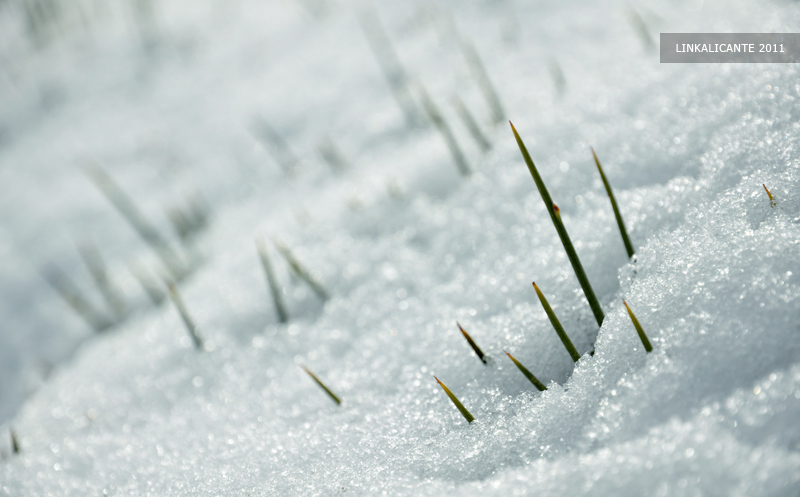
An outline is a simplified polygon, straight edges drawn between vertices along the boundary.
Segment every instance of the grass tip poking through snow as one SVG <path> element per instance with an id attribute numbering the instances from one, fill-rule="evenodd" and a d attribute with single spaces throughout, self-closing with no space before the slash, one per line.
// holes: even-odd
<path id="1" fill-rule="evenodd" d="M 435 376 L 433 377 L 437 382 L 440 385 L 452 402 L 468 422 L 468 423 L 472 423 L 475 419 L 474 417 L 465 407 L 454 394 L 450 391 L 448 387 L 443 383 Z"/>
<path id="2" fill-rule="evenodd" d="M 575 363 L 580 359 L 580 355 L 572 343 L 560 322 L 543 294 L 534 281 L 532 284 L 545 311 L 551 323 L 572 359 Z"/>
<path id="3" fill-rule="evenodd" d="M 175 284 L 171 282 L 167 282 L 167 285 L 170 298 L 178 311 L 197 350 L 203 350 L 203 341 L 197 333 L 195 324 L 189 315 L 177 288 Z"/>
<path id="4" fill-rule="evenodd" d="M 521 153 L 554 225 L 576 275 L 599 326 L 601 326 L 605 316 L 581 263 L 560 216 L 559 210 L 552 200 L 543 180 L 519 134 L 510 120 L 509 123 Z"/>
<path id="5" fill-rule="evenodd" d="M 629 259 L 634 256 L 634 250 L 626 229 L 624 222 L 611 186 L 606 177 L 600 162 L 592 146 L 590 147 L 594 160 L 610 201 L 620 231 Z"/>
<path id="6" fill-rule="evenodd" d="M 547 390 L 546 386 L 533 375 L 530 371 L 508 352 L 504 350 L 504 351 L 509 358 L 522 373 L 539 391 L 543 391 Z"/>
<path id="7" fill-rule="evenodd" d="M 478 357 L 482 362 L 483 364 L 487 364 L 486 356 L 480 348 L 474 341 L 470 335 L 465 331 L 457 321 L 457 325 L 462 334 Z"/>
<path id="8" fill-rule="evenodd" d="M 630 308 L 625 300 L 622 301 L 625 306 L 632 322 L 642 342 L 647 353 L 650 353 L 653 349 L 653 348 L 650 342 L 638 320 L 633 312 Z"/>
<path id="9" fill-rule="evenodd" d="M 341 399 L 333 393 L 313 372 L 304 365 L 299 365 L 317 384 L 320 387 L 324 390 L 337 405 L 341 405 Z"/>

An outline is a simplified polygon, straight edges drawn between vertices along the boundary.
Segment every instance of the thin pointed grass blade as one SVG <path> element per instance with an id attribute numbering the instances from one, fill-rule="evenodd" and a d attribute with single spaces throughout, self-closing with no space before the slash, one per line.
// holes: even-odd
<path id="1" fill-rule="evenodd" d="M 281 323 L 286 323 L 288 320 L 288 314 L 285 308 L 282 297 L 283 293 L 280 285 L 274 273 L 270 262 L 265 244 L 262 239 L 257 239 L 256 243 L 261 262 L 273 299 L 277 314 Z"/>
<path id="2" fill-rule="evenodd" d="M 108 308 L 116 320 L 122 319 L 125 315 L 127 311 L 125 302 L 113 286 L 109 280 L 105 262 L 96 246 L 87 240 L 80 244 L 78 248 L 79 252 L 97 287 L 106 302 Z"/>
<path id="3" fill-rule="evenodd" d="M 83 170 L 107 198 L 117 210 L 128 222 L 145 242 L 157 253 L 166 268 L 175 280 L 181 280 L 188 272 L 186 266 L 159 231 L 152 225 L 131 200 L 103 169 L 93 164 L 84 166 Z"/>
<path id="4" fill-rule="evenodd" d="M 593 148 L 591 148 L 591 151 L 602 181 L 604 185 L 612 206 L 613 211 L 629 258 L 633 257 L 634 251 L 632 244 L 630 240 L 620 211 L 614 195 L 611 186 L 606 177 L 600 162 Z"/>
<path id="5" fill-rule="evenodd" d="M 381 22 L 375 7 L 369 2 L 363 2 L 362 7 L 356 9 L 357 18 L 367 41 L 386 79 L 392 93 L 397 103 L 404 115 L 409 126 L 416 127 L 423 122 L 418 108 L 412 96 L 409 86 L 409 78 Z"/>
<path id="6" fill-rule="evenodd" d="M 469 344 L 478 357 L 483 363 L 483 364 L 487 364 L 487 361 L 483 352 L 467 332 L 463 329 L 458 322 L 457 325 L 462 334 Z"/>
<path id="7" fill-rule="evenodd" d="M 485 153 L 492 149 L 492 145 L 491 144 L 484 134 L 477 122 L 463 101 L 457 96 L 453 96 L 453 105 L 462 121 L 472 137 L 475 141 L 481 150 Z"/>
<path id="8" fill-rule="evenodd" d="M 15 455 L 20 453 L 20 446 L 15 432 L 12 428 L 10 431 L 10 435 L 12 446 L 12 451 Z"/>
<path id="9" fill-rule="evenodd" d="M 534 281 L 533 286 L 546 313 L 550 321 L 558 335 L 574 362 L 576 362 L 581 358 L 568 336 L 560 322 L 543 294 Z"/>
<path id="10" fill-rule="evenodd" d="M 449 125 L 444 118 L 436 105 L 422 86 L 419 89 L 420 98 L 424 108 L 429 118 L 443 137 L 450 151 L 454 161 L 462 176 L 469 176 L 471 173 L 469 166 L 455 138 Z"/>
<path id="11" fill-rule="evenodd" d="M 546 386 L 537 379 L 530 371 L 508 352 L 504 351 L 509 358 L 523 374 L 539 391 L 543 391 L 547 390 Z"/>
<path id="12" fill-rule="evenodd" d="M 329 299 L 329 295 L 319 281 L 297 260 L 292 252 L 286 244 L 276 238 L 273 242 L 278 250 L 290 266 L 295 274 L 306 282 L 318 296 L 321 300 L 325 301 Z"/>
<path id="13" fill-rule="evenodd" d="M 488 73 L 474 45 L 469 41 L 462 37 L 460 40 L 460 46 L 473 76 L 477 82 L 491 110 L 494 123 L 498 124 L 505 119 L 505 113 L 497 92 L 489 77 Z"/>
<path id="14" fill-rule="evenodd" d="M 259 117 L 254 120 L 253 125 L 256 136 L 264 142 L 268 151 L 273 157 L 287 176 L 293 176 L 297 165 L 300 161 L 297 157 L 281 134 L 274 128 L 262 117 Z"/>
<path id="15" fill-rule="evenodd" d="M 653 348 L 650 342 L 638 320 L 633 312 L 630 308 L 625 300 L 622 300 L 625 306 L 632 322 L 642 342 L 647 353 L 650 353 L 653 349 Z"/>
<path id="16" fill-rule="evenodd" d="M 566 93 L 567 86 L 567 82 L 565 76 L 561 67 L 557 60 L 551 57 L 548 61 L 548 69 L 552 79 L 558 95 L 561 96 Z"/>
<path id="17" fill-rule="evenodd" d="M 174 283 L 169 282 L 167 283 L 170 297 L 172 301 L 179 313 L 195 345 L 196 349 L 201 350 L 203 346 L 202 340 L 196 331 L 196 326 L 190 316 Z"/>
<path id="18" fill-rule="evenodd" d="M 113 321 L 103 313 L 97 310 L 83 295 L 78 288 L 69 278 L 66 274 L 57 267 L 53 265 L 44 266 L 41 271 L 44 278 L 59 295 L 79 316 L 85 320 L 88 325 L 98 333 L 103 331 L 113 325 Z"/>
<path id="19" fill-rule="evenodd" d="M 337 405 L 341 405 L 341 401 L 322 381 L 312 372 L 305 366 L 301 365 L 300 367 L 326 392 Z"/>
<path id="20" fill-rule="evenodd" d="M 334 173 L 339 174 L 350 168 L 348 161 L 337 145 L 333 141 L 330 136 L 324 135 L 318 142 L 316 147 L 318 152 L 323 159 L 331 168 Z"/>
<path id="21" fill-rule="evenodd" d="M 139 282 L 154 305 L 159 306 L 164 300 L 166 296 L 162 290 L 145 268 L 141 265 L 134 265 L 130 270 L 135 277 Z"/>
<path id="22" fill-rule="evenodd" d="M 443 389 L 452 402 L 461 413 L 468 422 L 468 423 L 472 423 L 476 419 L 472 415 L 464 406 L 459 400 L 449 389 L 446 385 L 442 383 L 439 379 L 434 376 L 434 377 L 437 382 Z"/>
<path id="23" fill-rule="evenodd" d="M 630 22 L 640 39 L 645 50 L 649 52 L 655 49 L 656 45 L 646 24 L 640 14 L 633 9 L 629 4 L 628 6 L 628 17 Z"/>
<path id="24" fill-rule="evenodd" d="M 771 208 L 773 208 L 777 206 L 777 204 L 774 200 L 773 196 L 766 186 L 765 184 L 762 184 L 769 198 L 770 202 Z"/>
<path id="25" fill-rule="evenodd" d="M 560 214 L 551 197 L 523 141 L 514 126 L 510 123 L 514 135 L 523 157 L 543 200 L 576 275 L 599 326 L 603 324 L 604 314 L 599 302 L 595 295 L 591 285 L 564 225 L 560 218 Z"/>

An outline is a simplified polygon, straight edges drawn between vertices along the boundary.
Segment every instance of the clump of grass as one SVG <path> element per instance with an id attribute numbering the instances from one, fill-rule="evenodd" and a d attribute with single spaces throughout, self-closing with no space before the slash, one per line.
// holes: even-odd
<path id="1" fill-rule="evenodd" d="M 201 350 L 203 347 L 203 341 L 197 333 L 196 328 L 197 328 L 190 316 L 174 283 L 168 282 L 167 284 L 170 298 L 178 311 L 195 345 L 196 349 Z"/>
<path id="2" fill-rule="evenodd" d="M 279 165 L 285 174 L 290 177 L 295 174 L 299 160 L 283 137 L 263 118 L 258 117 L 254 121 L 254 129 L 256 136 L 264 142 L 268 151 Z"/>
<path id="3" fill-rule="evenodd" d="M 765 184 L 762 184 L 769 198 L 771 208 L 773 208 L 777 206 L 777 204 L 774 200 L 774 198 L 770 191 L 768 189 Z"/>
<path id="4" fill-rule="evenodd" d="M 69 278 L 64 272 L 54 265 L 49 265 L 44 267 L 41 271 L 44 278 L 66 303 L 93 329 L 97 332 L 103 332 L 112 325 L 113 321 L 101 312 L 96 309 L 82 294 L 78 288 Z"/>
<path id="5" fill-rule="evenodd" d="M 438 378 L 434 376 L 434 377 L 437 382 L 443 389 L 452 402 L 461 413 L 468 422 L 469 423 L 473 422 L 475 418 L 464 406 L 459 400 L 449 389 L 446 385 L 441 382 Z"/>
<path id="6" fill-rule="evenodd" d="M 115 319 L 120 320 L 124 317 L 127 311 L 126 305 L 119 293 L 118 293 L 109 280 L 105 263 L 97 247 L 89 241 L 85 241 L 78 246 L 79 252 L 95 283 Z"/>
<path id="7" fill-rule="evenodd" d="M 272 241 L 278 250 L 290 266 L 294 273 L 308 284 L 321 300 L 325 301 L 329 299 L 329 295 L 318 280 L 298 261 L 287 245 L 277 238 Z"/>
<path id="8" fill-rule="evenodd" d="M 457 321 L 457 325 L 462 334 L 478 357 L 483 363 L 483 364 L 487 364 L 487 360 L 485 355 L 483 352 L 470 336 L 461 326 Z"/>
<path id="9" fill-rule="evenodd" d="M 510 123 L 514 135 L 523 157 L 544 202 L 546 208 L 556 229 L 576 275 L 599 326 L 603 324 L 604 314 L 599 302 L 596 297 L 564 225 L 561 220 L 560 213 L 554 203 L 525 145 L 512 123 Z"/>
<path id="10" fill-rule="evenodd" d="M 566 349 L 575 363 L 581 358 L 568 336 L 553 310 L 550 306 L 547 300 L 534 281 L 533 286 L 544 309 L 550 321 Z"/>
<path id="11" fill-rule="evenodd" d="M 341 405 L 341 400 L 312 372 L 304 365 L 300 365 L 301 368 L 321 387 L 331 398 L 337 405 Z"/>
<path id="12" fill-rule="evenodd" d="M 473 76 L 477 82 L 491 110 L 494 123 L 498 124 L 505 119 L 505 113 L 497 92 L 489 77 L 488 73 L 474 45 L 469 41 L 462 37 L 460 39 L 460 46 L 467 62 L 467 64 Z"/>
<path id="13" fill-rule="evenodd" d="M 179 282 L 188 272 L 186 265 L 166 240 L 138 209 L 134 203 L 111 178 L 104 170 L 93 164 L 85 165 L 84 170 L 89 177 L 139 235 L 158 255 L 173 278 Z"/>
<path id="14" fill-rule="evenodd" d="M 339 148 L 328 135 L 321 137 L 317 144 L 317 150 L 320 155 L 331 168 L 334 173 L 340 174 L 349 168 L 349 163 Z"/>
<path id="15" fill-rule="evenodd" d="M 642 342 L 647 353 L 651 352 L 653 348 L 650 342 L 638 320 L 633 312 L 630 308 L 625 300 L 622 300 L 625 306 L 632 322 Z"/>
<path id="16" fill-rule="evenodd" d="M 261 262 L 273 299 L 277 314 L 281 323 L 286 323 L 288 320 L 288 314 L 285 308 L 282 297 L 283 293 L 280 285 L 273 271 L 268 255 L 266 247 L 262 239 L 257 239 L 256 243 Z"/>
<path id="17" fill-rule="evenodd" d="M 420 85 L 418 89 L 423 106 L 429 118 L 443 137 L 450 151 L 454 161 L 462 176 L 467 176 L 472 173 L 450 127 L 433 101 L 423 87 Z"/>
<path id="18" fill-rule="evenodd" d="M 537 379 L 530 371 L 508 352 L 504 351 L 509 358 L 523 374 L 539 391 L 543 391 L 547 390 L 546 386 Z"/>
<path id="19" fill-rule="evenodd" d="M 634 250 L 626 229 L 617 203 L 610 184 L 605 175 L 600 162 L 593 148 L 591 148 L 591 151 L 602 181 L 604 185 L 612 206 L 617 223 L 629 258 L 633 257 L 634 253 Z"/>
<path id="20" fill-rule="evenodd" d="M 475 119 L 463 101 L 457 96 L 457 95 L 453 97 L 453 105 L 465 126 L 481 150 L 485 153 L 492 149 L 492 145 L 486 137 Z"/>

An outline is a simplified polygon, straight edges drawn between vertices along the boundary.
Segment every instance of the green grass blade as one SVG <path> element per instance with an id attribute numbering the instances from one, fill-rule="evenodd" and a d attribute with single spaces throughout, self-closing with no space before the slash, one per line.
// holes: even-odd
<path id="1" fill-rule="evenodd" d="M 19 454 L 20 450 L 20 446 L 15 432 L 12 428 L 10 431 L 10 435 L 12 444 L 12 452 L 15 454 Z"/>
<path id="2" fill-rule="evenodd" d="M 113 321 L 93 306 L 83 295 L 78 288 L 64 272 L 54 265 L 50 265 L 42 268 L 42 274 L 44 278 L 53 288 L 66 303 L 98 333 L 104 331 L 112 325 Z"/>
<path id="3" fill-rule="evenodd" d="M 203 342 L 196 330 L 196 326 L 189 315 L 176 286 L 172 282 L 167 282 L 170 297 L 172 301 L 179 313 L 195 345 L 196 349 L 201 350 L 203 347 Z"/>
<path id="4" fill-rule="evenodd" d="M 305 366 L 301 365 L 300 367 L 326 392 L 337 405 L 341 405 L 341 400 L 312 372 Z"/>
<path id="5" fill-rule="evenodd" d="M 453 96 L 453 104 L 462 121 L 472 137 L 484 153 L 488 152 L 493 147 L 484 134 L 474 117 L 462 100 L 457 96 Z"/>
<path id="6" fill-rule="evenodd" d="M 614 195 L 611 186 L 606 177 L 600 162 L 593 148 L 591 148 L 592 154 L 603 183 L 611 203 L 618 226 L 629 258 L 633 257 L 634 253 L 634 250 L 625 227 L 623 219 Z"/>
<path id="7" fill-rule="evenodd" d="M 466 39 L 461 38 L 460 45 L 468 65 L 482 92 L 492 112 L 493 120 L 496 126 L 505 119 L 505 113 L 497 92 L 489 77 L 486 69 L 474 45 Z"/>
<path id="8" fill-rule="evenodd" d="M 283 295 L 281 287 L 274 273 L 270 262 L 265 244 L 262 239 L 257 239 L 256 243 L 261 262 L 273 299 L 277 314 L 281 323 L 286 323 L 288 320 L 288 314 L 285 308 L 282 297 Z"/>
<path id="9" fill-rule="evenodd" d="M 278 250 L 290 266 L 295 274 L 306 282 L 321 300 L 325 301 L 329 299 L 329 295 L 322 285 L 313 276 L 296 258 L 288 246 L 279 240 L 276 239 L 272 241 Z"/>
<path id="10" fill-rule="evenodd" d="M 568 336 L 560 322 L 543 294 L 534 281 L 533 286 L 546 313 L 551 323 L 574 362 L 576 362 L 581 358 Z"/>
<path id="11" fill-rule="evenodd" d="M 447 395 L 456 407 L 461 413 L 468 422 L 468 423 L 472 423 L 475 418 L 471 414 L 458 399 L 449 389 L 449 388 L 434 376 L 434 377 L 437 382 L 443 389 Z"/>
<path id="12" fill-rule="evenodd" d="M 587 276 L 584 270 L 565 227 L 562 222 L 558 211 L 527 149 L 512 123 L 510 123 L 514 135 L 523 157 L 526 163 L 543 200 L 546 208 L 556 229 L 576 275 L 599 326 L 603 324 L 604 314 L 598 300 L 595 295 Z"/>
<path id="13" fill-rule="evenodd" d="M 87 240 L 78 246 L 79 252 L 97 287 L 104 299 L 115 320 L 119 321 L 126 315 L 127 311 L 126 305 L 120 294 L 114 287 L 109 280 L 105 262 L 96 246 Z"/>
<path id="14" fill-rule="evenodd" d="M 469 344 L 478 357 L 483 363 L 483 364 L 487 364 L 487 361 L 483 352 L 467 332 L 463 329 L 459 323 L 456 323 L 462 334 Z"/>
<path id="15" fill-rule="evenodd" d="M 537 379 L 530 371 L 508 352 L 504 351 L 510 359 L 522 373 L 539 391 L 543 391 L 547 390 L 546 386 Z"/>
<path id="16" fill-rule="evenodd" d="M 647 353 L 650 353 L 653 349 L 653 348 L 650 342 L 638 320 L 633 312 L 630 308 L 625 300 L 622 300 L 625 306 L 632 322 L 642 342 Z"/>
<path id="17" fill-rule="evenodd" d="M 469 176 L 471 173 L 469 166 L 448 124 L 435 104 L 426 91 L 419 85 L 419 91 L 420 99 L 429 118 L 443 137 L 450 151 L 454 161 L 462 176 Z"/>
<path id="18" fill-rule="evenodd" d="M 112 179 L 107 173 L 98 166 L 91 164 L 84 167 L 84 171 L 117 210 L 128 222 L 145 242 L 156 252 L 166 268 L 175 280 L 180 281 L 188 272 L 187 266 L 155 227 L 151 224 L 134 203 Z"/>

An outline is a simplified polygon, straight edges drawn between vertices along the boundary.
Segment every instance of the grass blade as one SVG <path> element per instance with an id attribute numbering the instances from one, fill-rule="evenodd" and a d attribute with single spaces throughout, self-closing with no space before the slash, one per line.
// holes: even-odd
<path id="1" fill-rule="evenodd" d="M 125 315 L 127 311 L 125 303 L 120 295 L 113 286 L 109 280 L 105 263 L 97 247 L 88 241 L 79 245 L 78 250 L 96 285 L 103 297 L 109 309 L 116 320 L 122 319 Z"/>
<path id="2" fill-rule="evenodd" d="M 187 269 L 177 254 L 154 226 L 150 223 L 133 202 L 111 178 L 106 172 L 96 165 L 88 165 L 83 169 L 89 177 L 139 235 L 158 255 L 173 278 L 179 281 L 188 273 Z"/>
<path id="3" fill-rule="evenodd" d="M 300 365 L 301 368 L 321 387 L 331 398 L 337 405 L 341 405 L 341 400 L 322 382 L 319 378 L 304 365 Z"/>
<path id="4" fill-rule="evenodd" d="M 458 96 L 453 96 L 453 104 L 462 121 L 472 137 L 478 145 L 481 150 L 486 154 L 493 147 L 480 128 L 477 122 L 469 110 L 464 103 Z"/>
<path id="5" fill-rule="evenodd" d="M 19 454 L 20 450 L 20 445 L 19 445 L 17 437 L 14 430 L 12 428 L 10 431 L 10 436 L 12 444 L 12 452 L 15 454 Z"/>
<path id="6" fill-rule="evenodd" d="M 470 175 L 471 171 L 463 154 L 448 124 L 426 91 L 420 85 L 418 89 L 423 106 L 429 118 L 443 137 L 462 176 L 466 176 Z"/>
<path id="7" fill-rule="evenodd" d="M 288 320 L 288 314 L 284 306 L 282 297 L 283 295 L 282 289 L 272 269 L 265 244 L 260 238 L 256 240 L 257 249 L 259 253 L 260 259 L 273 299 L 277 314 L 281 323 L 286 323 Z"/>
<path id="8" fill-rule="evenodd" d="M 773 208 L 777 206 L 777 204 L 774 200 L 773 196 L 766 186 L 765 184 L 762 184 L 769 198 L 770 202 L 771 208 Z"/>
<path id="9" fill-rule="evenodd" d="M 325 135 L 317 142 L 317 150 L 320 155 L 331 168 L 334 173 L 340 174 L 349 168 L 349 163 L 339 148 L 329 136 Z"/>
<path id="10" fill-rule="evenodd" d="M 580 261 L 565 227 L 561 221 L 560 214 L 551 197 L 527 149 L 512 123 L 510 123 L 514 135 L 523 157 L 526 163 L 543 200 L 546 208 L 556 229 L 576 275 L 599 326 L 603 324 L 604 314 Z"/>
<path id="11" fill-rule="evenodd" d="M 485 355 L 482 351 L 467 332 L 466 332 L 457 321 L 457 325 L 464 337 L 467 341 L 478 357 L 483 363 L 483 364 L 487 364 L 487 359 L 486 361 Z"/>
<path id="12" fill-rule="evenodd" d="M 638 320 L 633 312 L 630 308 L 625 300 L 622 300 L 625 306 L 632 322 L 642 342 L 647 353 L 650 353 L 653 349 L 653 348 L 650 342 Z"/>
<path id="13" fill-rule="evenodd" d="M 279 165 L 285 174 L 290 177 L 296 172 L 296 167 L 300 161 L 291 149 L 283 137 L 264 119 L 259 117 L 255 119 L 253 124 L 256 136 L 264 142 L 268 151 Z"/>
<path id="14" fill-rule="evenodd" d="M 510 359 L 522 373 L 539 391 L 543 391 L 547 390 L 546 386 L 537 379 L 530 371 L 508 352 L 504 351 Z"/>
<path id="15" fill-rule="evenodd" d="M 489 77 L 486 69 L 476 49 L 472 43 L 462 37 L 460 41 L 460 45 L 470 70 L 478 84 L 491 110 L 494 123 L 498 124 L 505 119 L 505 113 L 499 97 Z"/>
<path id="16" fill-rule="evenodd" d="M 534 281 L 533 286 L 546 313 L 551 323 L 574 362 L 577 362 L 580 358 L 580 356 L 569 338 L 560 322 L 543 294 Z"/>
<path id="17" fill-rule="evenodd" d="M 628 6 L 628 17 L 630 22 L 640 39 L 645 50 L 645 51 L 650 52 L 652 51 L 657 47 L 646 24 L 640 14 L 635 11 L 629 4 Z"/>
<path id="18" fill-rule="evenodd" d="M 408 76 L 381 22 L 374 6 L 369 2 L 363 2 L 363 7 L 356 10 L 358 20 L 370 47 L 385 77 L 395 99 L 403 113 L 409 126 L 415 127 L 421 124 L 422 120 L 417 106 L 411 94 Z"/>
<path id="19" fill-rule="evenodd" d="M 629 258 L 633 257 L 634 253 L 634 250 L 625 227 L 623 219 L 610 184 L 607 179 L 597 156 L 593 148 L 591 148 L 592 154 L 603 183 L 611 203 L 618 226 Z"/>
<path id="20" fill-rule="evenodd" d="M 138 264 L 131 267 L 131 271 L 141 285 L 152 302 L 158 307 L 166 297 L 162 290 L 157 283 L 151 276 L 142 264 Z"/>
<path id="21" fill-rule="evenodd" d="M 113 321 L 95 308 L 82 294 L 78 288 L 68 277 L 67 275 L 54 265 L 50 265 L 42 268 L 42 274 L 44 278 L 56 291 L 63 300 L 80 316 L 86 321 L 89 326 L 97 332 L 102 332 L 112 325 Z"/>
<path id="22" fill-rule="evenodd" d="M 567 82 L 565 76 L 561 67 L 555 59 L 552 58 L 548 60 L 548 69 L 554 84 L 558 96 L 563 96 L 566 92 L 567 86 Z"/>
<path id="23" fill-rule="evenodd" d="M 203 343 L 196 331 L 196 326 L 190 317 L 176 287 L 172 282 L 167 283 L 170 297 L 172 301 L 179 313 L 195 345 L 196 349 L 201 350 L 203 347 Z"/>
<path id="24" fill-rule="evenodd" d="M 290 266 L 295 274 L 306 282 L 318 296 L 321 300 L 325 301 L 329 299 L 329 295 L 323 287 L 303 265 L 301 265 L 287 245 L 281 241 L 276 239 L 272 241 L 278 250 Z"/>
<path id="25" fill-rule="evenodd" d="M 439 379 L 434 376 L 434 377 L 437 382 L 443 389 L 447 395 L 456 407 L 461 413 L 468 422 L 468 423 L 472 423 L 475 418 L 471 414 L 458 399 L 449 389 L 447 386 L 442 383 Z"/>

